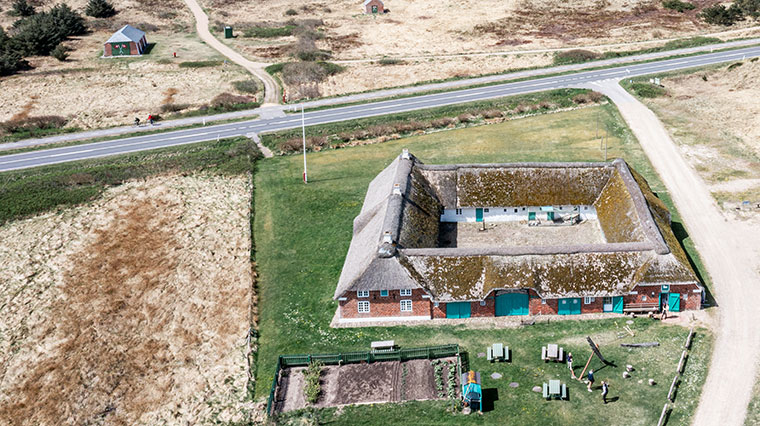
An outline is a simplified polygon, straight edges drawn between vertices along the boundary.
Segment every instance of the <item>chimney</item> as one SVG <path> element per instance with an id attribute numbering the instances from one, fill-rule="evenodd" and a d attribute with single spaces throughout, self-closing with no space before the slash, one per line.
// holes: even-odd
<path id="1" fill-rule="evenodd" d="M 395 195 L 401 195 L 400 185 L 399 183 L 395 183 L 393 187 L 392 194 Z"/>
<path id="2" fill-rule="evenodd" d="M 402 150 L 401 158 L 404 159 L 410 159 L 409 149 L 405 148 Z"/>
<path id="3" fill-rule="evenodd" d="M 387 243 L 390 244 L 393 242 L 392 239 L 391 235 L 389 231 L 385 231 L 383 234 L 383 243 Z"/>

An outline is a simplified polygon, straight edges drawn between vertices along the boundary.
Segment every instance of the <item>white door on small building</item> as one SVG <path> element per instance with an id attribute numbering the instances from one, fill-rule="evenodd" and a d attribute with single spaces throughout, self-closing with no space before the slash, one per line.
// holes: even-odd
<path id="1" fill-rule="evenodd" d="M 613 302 L 612 297 L 604 297 L 603 300 L 603 312 L 612 312 L 613 310 Z"/>

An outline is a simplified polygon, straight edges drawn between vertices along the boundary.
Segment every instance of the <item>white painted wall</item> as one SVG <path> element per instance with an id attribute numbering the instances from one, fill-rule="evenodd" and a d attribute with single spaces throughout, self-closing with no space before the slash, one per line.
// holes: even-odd
<path id="1" fill-rule="evenodd" d="M 547 216 L 540 206 L 526 206 L 524 207 L 494 207 L 484 208 L 484 221 L 488 223 L 500 222 L 523 221 L 528 220 L 528 212 L 536 212 L 536 218 L 540 220 L 546 220 Z M 441 222 L 476 222 L 476 208 L 464 208 L 460 209 L 445 209 L 440 219 Z M 562 206 L 552 206 L 554 212 L 556 217 L 571 213 L 579 213 L 582 220 L 597 219 L 596 211 L 594 207 L 585 205 L 579 206 L 566 205 Z"/>

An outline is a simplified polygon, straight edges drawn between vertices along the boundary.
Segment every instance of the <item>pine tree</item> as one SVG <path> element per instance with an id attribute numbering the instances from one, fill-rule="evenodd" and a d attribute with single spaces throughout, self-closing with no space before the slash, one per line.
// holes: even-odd
<path id="1" fill-rule="evenodd" d="M 97 18 L 107 18 L 115 15 L 116 11 L 112 4 L 105 0 L 89 0 L 85 10 L 86 15 Z"/>
<path id="2" fill-rule="evenodd" d="M 35 9 L 32 5 L 28 4 L 26 0 L 15 0 L 13 4 L 12 9 L 9 13 L 13 16 L 26 17 L 34 15 L 36 13 Z"/>

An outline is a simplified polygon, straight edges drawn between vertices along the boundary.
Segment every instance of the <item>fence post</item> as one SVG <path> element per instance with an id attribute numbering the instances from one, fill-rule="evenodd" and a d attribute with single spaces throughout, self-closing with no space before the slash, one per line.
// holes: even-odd
<path id="1" fill-rule="evenodd" d="M 676 386 L 678 379 L 679 376 L 677 374 L 674 378 L 667 397 L 670 402 L 673 402 L 674 400 L 673 396 L 674 390 Z"/>
<path id="2" fill-rule="evenodd" d="M 664 406 L 657 424 L 657 426 L 663 426 L 664 424 L 665 417 L 667 412 L 668 405 L 667 402 Z"/>

